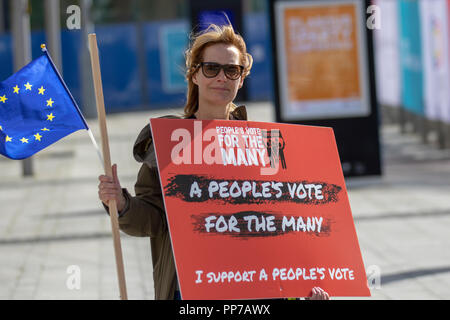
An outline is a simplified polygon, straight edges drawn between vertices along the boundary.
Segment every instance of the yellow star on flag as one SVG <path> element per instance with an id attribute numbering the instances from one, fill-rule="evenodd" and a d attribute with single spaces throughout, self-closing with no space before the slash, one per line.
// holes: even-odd
<path id="1" fill-rule="evenodd" d="M 27 84 L 23 85 L 26 87 L 26 90 L 30 90 L 31 91 L 32 84 L 31 86 L 31 83 L 30 85 L 28 81 Z"/>
<path id="2" fill-rule="evenodd" d="M 5 141 L 7 142 L 11 142 L 12 140 L 12 138 L 7 135 Z"/>
<path id="3" fill-rule="evenodd" d="M 0 102 L 5 103 L 8 98 L 6 98 L 6 95 L 2 95 L 4 96 L 0 96 Z"/>
<path id="4" fill-rule="evenodd" d="M 50 99 L 45 102 L 47 102 L 47 106 L 53 107 L 52 106 L 54 102 L 51 97 Z"/>
<path id="5" fill-rule="evenodd" d="M 43 88 L 43 86 L 40 87 L 42 88 L 38 88 L 39 92 L 37 93 L 40 94 L 44 95 L 44 91 L 47 90 Z"/>
<path id="6" fill-rule="evenodd" d="M 3 129 L 1 125 L 0 126 L 0 131 L 3 131 Z"/>
<path id="7" fill-rule="evenodd" d="M 17 86 L 13 87 L 14 93 L 19 94 L 19 92 L 20 88 L 16 85 Z"/>
<path id="8" fill-rule="evenodd" d="M 54 121 L 52 120 L 56 117 L 52 115 L 54 114 L 50 113 L 52 114 L 47 115 L 47 120 L 50 121 Z"/>
<path id="9" fill-rule="evenodd" d="M 20 141 L 23 143 L 28 143 L 28 139 L 27 139 L 23 137 Z"/>
<path id="10" fill-rule="evenodd" d="M 34 135 L 34 136 L 37 141 L 41 141 L 42 136 L 38 133 Z"/>
<path id="11" fill-rule="evenodd" d="M 50 131 L 50 130 L 46 128 L 42 128 L 44 129 L 41 129 L 41 131 Z"/>

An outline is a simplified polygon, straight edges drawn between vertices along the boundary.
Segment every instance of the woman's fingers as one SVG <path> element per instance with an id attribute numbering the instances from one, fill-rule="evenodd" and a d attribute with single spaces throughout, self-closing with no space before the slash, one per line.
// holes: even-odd
<path id="1" fill-rule="evenodd" d="M 119 200 L 121 193 L 114 187 L 101 185 L 100 184 L 98 193 L 100 198 L 103 202 L 107 202 L 110 200 Z"/>
<path id="2" fill-rule="evenodd" d="M 109 200 L 121 200 L 122 192 L 120 185 L 117 178 L 117 168 L 113 169 L 113 174 L 116 177 L 110 177 L 106 175 L 101 175 L 98 177 L 99 181 L 98 190 L 99 197 L 106 205 Z"/>
<path id="3" fill-rule="evenodd" d="M 329 294 L 322 289 L 323 288 L 318 287 L 314 287 L 312 290 L 312 294 L 310 300 L 328 300 L 330 299 Z"/>
<path id="4" fill-rule="evenodd" d="M 101 175 L 98 177 L 99 181 L 98 190 L 98 194 L 101 201 L 107 206 L 110 200 L 116 200 L 117 207 L 120 212 L 123 209 L 126 203 L 126 199 L 123 195 L 121 186 L 118 177 L 117 170 L 117 166 L 115 163 L 112 167 L 112 177 L 105 175 Z"/>

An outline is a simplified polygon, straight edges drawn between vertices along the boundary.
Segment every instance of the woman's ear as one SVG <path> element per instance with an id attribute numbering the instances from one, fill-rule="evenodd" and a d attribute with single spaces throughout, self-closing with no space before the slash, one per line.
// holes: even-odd
<path id="1" fill-rule="evenodd" d="M 197 85 L 198 85 L 198 82 L 196 78 L 197 74 L 197 72 L 195 72 L 192 76 L 192 82 Z"/>

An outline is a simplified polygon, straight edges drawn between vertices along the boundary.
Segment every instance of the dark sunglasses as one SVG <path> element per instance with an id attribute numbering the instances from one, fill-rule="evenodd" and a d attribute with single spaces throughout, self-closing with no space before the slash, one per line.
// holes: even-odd
<path id="1" fill-rule="evenodd" d="M 225 75 L 228 79 L 233 80 L 237 80 L 242 74 L 244 70 L 244 66 L 232 64 L 227 64 L 223 65 L 218 63 L 210 62 L 202 62 L 197 65 L 197 68 L 201 67 L 203 75 L 207 78 L 212 78 L 216 77 L 219 73 L 222 68 Z"/>

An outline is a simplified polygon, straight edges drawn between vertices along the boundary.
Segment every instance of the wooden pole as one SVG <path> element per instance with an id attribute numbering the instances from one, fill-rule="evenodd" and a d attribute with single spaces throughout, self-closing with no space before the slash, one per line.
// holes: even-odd
<path id="1" fill-rule="evenodd" d="M 112 177 L 112 171 L 109 144 L 106 123 L 106 118 L 103 92 L 97 44 L 96 34 L 89 34 L 88 37 L 94 86 L 99 125 L 101 133 L 102 149 L 105 173 L 107 176 Z M 108 204 L 111 223 L 117 270 L 121 300 L 127 300 L 126 282 L 125 281 L 124 268 L 118 223 L 118 215 L 117 204 L 115 200 L 111 200 Z"/>
<path id="2" fill-rule="evenodd" d="M 28 0 L 10 0 L 11 24 L 12 37 L 13 41 L 14 67 L 14 72 L 18 71 L 32 60 L 30 26 L 30 10 L 29 8 L 30 4 Z M 23 176 L 34 176 L 33 162 L 33 158 L 31 157 L 21 161 L 22 163 Z"/>

